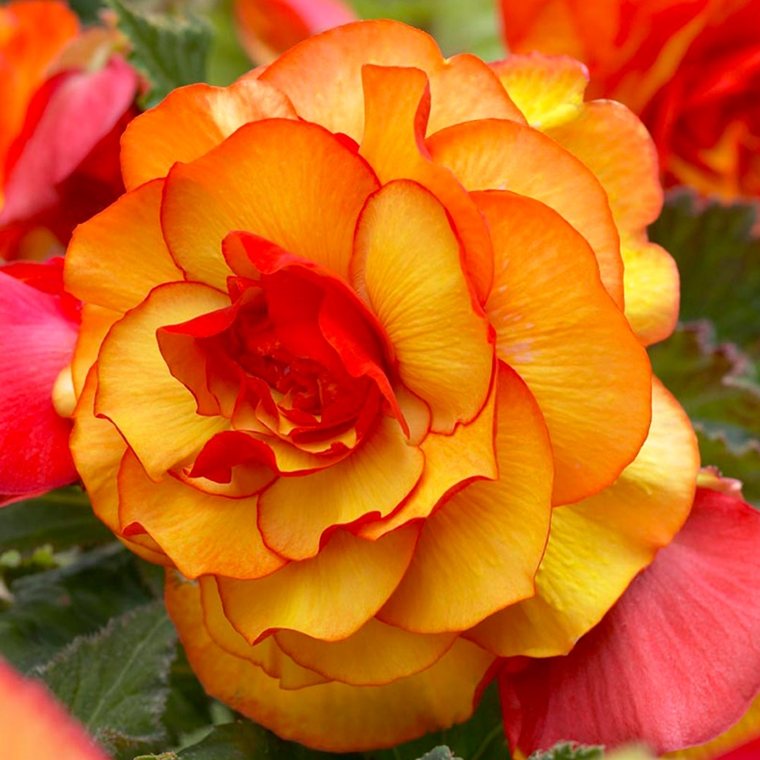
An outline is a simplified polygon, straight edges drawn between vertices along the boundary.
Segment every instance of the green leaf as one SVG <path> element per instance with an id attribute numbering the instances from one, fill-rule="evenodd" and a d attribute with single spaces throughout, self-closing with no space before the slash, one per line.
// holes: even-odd
<path id="1" fill-rule="evenodd" d="M 501 710 L 496 685 L 492 684 L 485 692 L 481 702 L 474 715 L 466 722 L 443 731 L 437 732 L 389 750 L 368 753 L 364 756 L 376 760 L 416 760 L 429 752 L 431 748 L 443 746 L 448 747 L 453 755 L 464 760 L 509 760 L 510 756 L 504 734 Z"/>
<path id="2" fill-rule="evenodd" d="M 47 661 L 77 636 L 94 632 L 107 623 L 110 618 L 151 600 L 153 596 L 146 587 L 138 570 L 139 561 L 118 543 L 112 543 L 83 554 L 63 567 L 22 577 L 10 584 L 8 606 L 0 612 L 0 653 L 18 669 L 24 672 Z"/>
<path id="3" fill-rule="evenodd" d="M 690 417 L 698 434 L 703 465 L 716 465 L 725 476 L 743 479 L 745 498 L 760 503 L 760 388 L 751 362 L 736 346 L 729 344 L 716 345 L 714 329 L 710 323 L 704 321 L 680 326 L 668 341 L 649 349 L 655 372 L 679 400 Z"/>
<path id="4" fill-rule="evenodd" d="M 563 742 L 546 751 L 539 751 L 532 754 L 528 760 L 601 760 L 604 756 L 604 751 L 603 747 L 597 746 L 584 746 L 569 742 Z"/>
<path id="5" fill-rule="evenodd" d="M 172 90 L 182 85 L 205 81 L 207 61 L 211 40 L 211 30 L 206 22 L 195 16 L 186 15 L 149 13 L 128 0 L 107 0 L 118 16 L 118 27 L 130 40 L 132 47 L 130 62 L 146 76 L 151 86 L 144 105 L 149 107 L 159 102 Z"/>
<path id="6" fill-rule="evenodd" d="M 35 673 L 43 679 L 51 690 L 107 751 L 124 753 L 127 749 L 143 749 L 164 739 L 165 733 L 161 721 L 166 702 L 169 672 L 175 649 L 176 634 L 161 601 L 156 600 L 116 618 L 94 636 L 78 638 Z"/>
<path id="7" fill-rule="evenodd" d="M 433 748 L 418 760 L 462 760 L 455 757 L 449 747 L 445 746 L 441 746 Z"/>
<path id="8" fill-rule="evenodd" d="M 750 232 L 757 221 L 757 207 L 750 202 L 739 202 L 728 205 L 715 201 L 702 201 L 692 192 L 681 189 L 669 194 L 660 218 L 650 227 L 650 237 L 666 248 L 678 262 L 681 278 L 681 320 L 688 321 L 707 318 L 714 323 L 718 340 L 736 343 L 755 358 L 760 357 L 760 288 L 760 240 Z"/>
<path id="9" fill-rule="evenodd" d="M 95 516 L 84 492 L 80 489 L 72 487 L 51 492 L 41 497 L 11 504 L 0 509 L 0 553 L 13 550 L 24 552 L 31 551 L 48 544 L 55 550 L 67 549 L 73 546 L 86 546 L 113 540 L 113 535 Z"/>

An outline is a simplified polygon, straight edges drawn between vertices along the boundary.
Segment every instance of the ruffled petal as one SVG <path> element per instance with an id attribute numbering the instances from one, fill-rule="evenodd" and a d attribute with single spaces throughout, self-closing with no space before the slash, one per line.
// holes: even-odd
<path id="1" fill-rule="evenodd" d="M 556 211 L 585 237 L 595 253 L 602 282 L 618 306 L 623 304 L 623 268 L 618 234 L 604 188 L 590 170 L 552 139 L 532 128 L 511 121 L 483 120 L 457 125 L 428 137 L 427 145 L 433 160 L 449 168 L 468 190 L 508 190 L 540 201 Z"/>
<path id="2" fill-rule="evenodd" d="M 175 165 L 168 176 L 162 211 L 162 227 L 172 255 L 190 278 L 226 289 L 226 279 L 231 273 L 222 253 L 222 241 L 232 231 L 246 231 L 266 239 L 286 250 L 323 266 L 338 276 L 347 278 L 357 217 L 368 195 L 377 188 L 377 181 L 366 163 L 334 136 L 314 125 L 279 119 L 272 119 L 243 126 L 216 148 L 192 163 Z"/>
<path id="3" fill-rule="evenodd" d="M 493 290 L 485 306 L 497 333 L 497 354 L 521 375 L 538 402 L 550 433 L 555 460 L 554 504 L 575 502 L 609 485 L 634 458 L 646 436 L 650 421 L 650 370 L 648 358 L 625 319 L 600 284 L 594 259 L 586 242 L 562 218 L 541 203 L 509 193 L 477 193 L 477 200 L 490 224 L 497 258 Z"/>
<path id="4" fill-rule="evenodd" d="M 296 690 L 284 690 L 276 680 L 245 659 L 231 655 L 214 643 L 204 626 L 198 588 L 190 584 L 181 584 L 171 578 L 167 581 L 166 598 L 169 612 L 177 627 L 192 667 L 209 693 L 284 738 L 300 742 L 314 748 L 337 752 L 368 750 L 391 746 L 467 719 L 472 713 L 481 683 L 494 660 L 478 648 L 460 639 L 436 664 L 420 673 L 383 686 L 356 687 L 334 682 Z"/>
<path id="5" fill-rule="evenodd" d="M 493 348 L 488 324 L 473 297 L 461 266 L 459 243 L 452 230 L 444 209 L 430 193 L 415 183 L 400 180 L 388 184 L 369 200 L 359 221 L 352 271 L 354 284 L 384 327 L 396 356 L 400 380 L 431 407 L 433 432 L 451 432 L 457 423 L 471 421 L 483 407 L 490 389 L 493 366 Z"/>
<path id="6" fill-rule="evenodd" d="M 411 564 L 398 588 L 377 616 L 382 620 L 411 631 L 430 633 L 461 630 L 471 627 L 489 615 L 534 593 L 534 577 L 546 544 L 550 522 L 553 466 L 548 434 L 539 408 L 523 381 L 503 364 L 498 377 L 496 443 L 499 476 L 496 481 L 474 483 L 452 497 L 426 520 Z"/>
<path id="7" fill-rule="evenodd" d="M 595 625 L 620 596 L 635 575 L 650 563 L 657 550 L 668 543 L 683 524 L 692 503 L 699 458 L 695 437 L 688 418 L 674 398 L 656 381 L 653 390 L 653 418 L 649 435 L 638 456 L 613 485 L 594 497 L 573 505 L 553 509 L 549 542 L 536 578 L 536 596 L 495 614 L 468 633 L 468 637 L 496 654 L 504 656 L 524 655 L 544 657 L 567 653 L 580 637 Z"/>
<path id="8" fill-rule="evenodd" d="M 670 545 L 663 549 L 649 568 L 637 578 L 605 619 L 579 642 L 568 656 L 530 664 L 526 670 L 502 678 L 502 694 L 508 731 L 524 751 L 550 746 L 559 739 L 612 746 L 642 739 L 658 753 L 707 741 L 737 722 L 760 689 L 760 556 L 756 550 L 760 536 L 760 514 L 737 498 L 699 488 L 689 520 Z"/>
<path id="9" fill-rule="evenodd" d="M 287 97 L 272 86 L 250 77 L 244 77 L 227 87 L 216 87 L 205 84 L 194 84 L 174 90 L 161 103 L 135 119 L 129 124 L 121 139 L 121 158 L 124 181 L 127 189 L 132 189 L 150 180 L 165 177 L 175 162 L 188 163 L 204 155 L 244 124 L 270 118 L 298 118 Z M 177 129 L 182 124 L 193 126 L 187 129 Z"/>
<path id="10" fill-rule="evenodd" d="M 420 529 L 412 526 L 391 533 L 374 542 L 361 539 L 345 531 L 336 531 L 318 555 L 312 559 L 291 563 L 268 577 L 247 581 L 219 578 L 219 589 L 226 614 L 235 628 L 252 644 L 261 639 L 269 632 L 282 628 L 295 630 L 317 638 L 332 641 L 345 638 L 357 630 L 376 613 L 398 584 L 410 562 Z"/>
<path id="11" fill-rule="evenodd" d="M 97 414 L 107 417 L 120 431 L 151 478 L 157 481 L 170 468 L 186 462 L 212 436 L 229 426 L 229 421 L 220 417 L 206 417 L 196 414 L 196 402 L 189 390 L 172 376 L 159 348 L 155 332 L 159 327 L 180 323 L 202 314 L 229 305 L 229 298 L 215 289 L 196 283 L 169 283 L 153 290 L 148 298 L 112 327 L 101 348 L 98 361 L 98 388 L 95 408 Z"/>
<path id="12" fill-rule="evenodd" d="M 164 184 L 163 180 L 156 180 L 123 195 L 117 201 L 77 229 L 68 248 L 65 260 L 65 283 L 68 291 L 88 304 L 93 304 L 115 311 L 124 312 L 140 303 L 153 288 L 164 283 L 183 280 L 183 275 L 172 259 L 164 241 L 160 223 L 160 206 Z"/>

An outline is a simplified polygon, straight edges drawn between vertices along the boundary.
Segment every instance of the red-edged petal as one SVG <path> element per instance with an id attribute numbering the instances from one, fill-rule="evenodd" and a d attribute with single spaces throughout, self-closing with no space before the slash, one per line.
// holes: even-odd
<path id="1" fill-rule="evenodd" d="M 760 537 L 760 514 L 734 496 L 698 488 L 691 517 L 676 538 L 635 581 L 599 625 L 579 641 L 568 656 L 535 661 L 519 673 L 504 673 L 501 679 L 502 702 L 509 739 L 526 752 L 550 746 L 560 739 L 612 746 L 643 739 L 659 753 L 702 743 L 723 732 L 740 718 L 760 689 L 760 554 L 756 551 Z"/>
<path id="2" fill-rule="evenodd" d="M 41 760 L 46 757 L 58 760 L 108 760 L 106 756 L 87 735 L 84 729 L 69 715 L 40 682 L 23 677 L 0 659 L 0 738 L 3 758 L 10 760 Z"/>
<path id="3" fill-rule="evenodd" d="M 68 440 L 71 424 L 56 413 L 52 399 L 53 387 L 60 373 L 70 360 L 77 334 L 77 323 L 62 305 L 59 297 L 39 290 L 0 270 L 0 354 L 3 358 L 0 369 L 0 494 L 15 496 L 38 493 L 69 483 L 77 478 L 68 446 Z"/>

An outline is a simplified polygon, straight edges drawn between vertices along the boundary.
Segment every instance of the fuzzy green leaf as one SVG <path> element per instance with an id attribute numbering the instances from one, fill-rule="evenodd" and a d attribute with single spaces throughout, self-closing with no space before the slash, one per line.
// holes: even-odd
<path id="1" fill-rule="evenodd" d="M 602 747 L 594 746 L 584 746 L 569 742 L 563 742 L 546 751 L 540 751 L 533 753 L 528 760 L 601 760 L 604 756 L 604 751 Z"/>
<path id="2" fill-rule="evenodd" d="M 166 737 L 161 721 L 168 693 L 167 685 L 171 663 L 175 651 L 176 633 L 159 600 L 137 608 L 113 620 L 97 634 L 77 639 L 36 672 L 67 708 L 108 751 L 121 754 L 154 746 Z"/>
<path id="3" fill-rule="evenodd" d="M 717 341 L 736 343 L 755 358 L 760 357 L 760 287 L 760 238 L 752 235 L 753 226 L 757 223 L 757 206 L 746 201 L 728 205 L 715 201 L 703 201 L 692 192 L 680 189 L 669 194 L 660 218 L 650 227 L 650 237 L 668 250 L 677 261 L 681 276 L 681 319 L 685 321 L 708 319 L 715 325 Z"/>
<path id="4" fill-rule="evenodd" d="M 745 354 L 731 344 L 716 345 L 713 328 L 710 323 L 704 321 L 680 326 L 670 339 L 650 350 L 654 371 L 679 400 L 690 417 L 698 434 L 703 465 L 716 465 L 724 475 L 741 479 L 744 484 L 744 494 L 747 499 L 760 503 L 760 385 L 756 381 L 754 367 Z"/>
<path id="5" fill-rule="evenodd" d="M 434 748 L 421 757 L 419 760 L 463 760 L 460 758 L 456 758 L 449 747 L 445 746 L 439 746 Z"/>
<path id="6" fill-rule="evenodd" d="M 145 107 L 153 106 L 162 100 L 171 90 L 183 85 L 205 81 L 208 54 L 211 43 L 211 31 L 207 23 L 195 16 L 158 14 L 149 13 L 128 0 L 107 0 L 117 14 L 119 29 L 129 38 L 132 48 L 130 62 L 146 76 L 151 86 L 144 103 Z"/>

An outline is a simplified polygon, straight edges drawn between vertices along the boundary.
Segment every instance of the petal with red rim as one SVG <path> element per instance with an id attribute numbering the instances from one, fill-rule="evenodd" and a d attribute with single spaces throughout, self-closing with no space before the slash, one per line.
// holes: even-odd
<path id="1" fill-rule="evenodd" d="M 440 659 L 454 644 L 458 634 L 415 634 L 383 623 L 373 618 L 347 639 L 335 642 L 324 642 L 293 631 L 279 631 L 274 637 L 282 650 L 298 663 L 329 678 L 347 684 L 363 686 L 377 686 L 390 683 L 427 669 Z"/>
<path id="2" fill-rule="evenodd" d="M 176 166 L 169 172 L 162 209 L 162 227 L 172 255 L 189 277 L 225 289 L 230 270 L 223 257 L 222 242 L 231 231 L 246 231 L 264 238 L 292 253 L 309 259 L 341 277 L 347 277 L 357 217 L 368 195 L 377 188 L 377 181 L 365 162 L 333 136 L 318 126 L 301 122 L 274 119 L 243 126 L 213 150 L 190 164 Z"/>
<path id="3" fill-rule="evenodd" d="M 123 529 L 136 522 L 153 538 L 185 577 L 192 578 L 211 573 L 237 578 L 260 578 L 282 567 L 285 562 L 265 547 L 256 524 L 256 498 L 233 499 L 204 493 L 168 475 L 158 483 L 150 480 L 134 455 L 128 451 L 123 458 L 118 474 L 119 520 Z"/>
<path id="4" fill-rule="evenodd" d="M 547 541 L 551 508 L 552 458 L 548 434 L 538 406 L 523 381 L 503 364 L 498 375 L 496 441 L 499 476 L 495 481 L 474 483 L 453 496 L 426 520 L 411 564 L 399 586 L 378 615 L 381 620 L 411 631 L 426 633 L 463 630 L 476 624 L 489 615 L 534 593 L 534 577 Z"/>
<path id="5" fill-rule="evenodd" d="M 226 615 L 235 628 L 252 644 L 261 639 L 267 632 L 283 628 L 295 630 L 317 638 L 332 641 L 345 638 L 357 630 L 372 617 L 392 593 L 407 568 L 416 544 L 419 529 L 414 526 L 400 529 L 374 542 L 358 538 L 345 531 L 336 531 L 318 555 L 312 559 L 291 563 L 266 578 L 248 581 L 219 578 L 219 589 Z"/>
<path id="6" fill-rule="evenodd" d="M 85 730 L 64 708 L 45 687 L 41 681 L 25 678 L 0 659 L 0 703 L 4 707 L 0 712 L 0 734 L 3 738 L 3 755 L 10 760 L 34 760 L 38 758 L 55 758 L 59 760 L 109 760 L 105 754 L 87 734 Z"/>
<path id="7" fill-rule="evenodd" d="M 407 523 L 428 517 L 438 504 L 458 489 L 477 479 L 495 480 L 498 476 L 494 438 L 494 421 L 496 405 L 495 382 L 486 405 L 479 415 L 469 424 L 459 424 L 450 435 L 429 433 L 419 445 L 425 457 L 425 467 L 421 478 L 415 489 L 402 506 L 387 519 L 369 522 L 359 527 L 358 535 L 374 539 Z"/>
<path id="8" fill-rule="evenodd" d="M 140 303 L 154 287 L 167 282 L 183 280 L 183 275 L 170 256 L 162 235 L 159 215 L 164 182 L 157 180 L 125 194 L 110 206 L 76 229 L 67 251 L 65 262 L 65 282 L 67 290 L 85 302 L 120 312 L 124 312 Z"/>
<path id="9" fill-rule="evenodd" d="M 448 653 L 427 670 L 384 686 L 356 687 L 334 682 L 296 690 L 284 690 L 260 668 L 243 659 L 229 654 L 214 643 L 204 626 L 198 588 L 171 578 L 167 581 L 166 598 L 169 613 L 177 627 L 192 667 L 209 693 L 286 739 L 302 742 L 314 748 L 340 752 L 366 750 L 392 746 L 467 719 L 472 713 L 480 686 L 493 661 L 492 657 L 465 641 L 459 639 Z"/>
<path id="10" fill-rule="evenodd" d="M 502 694 L 508 730 L 524 751 L 549 746 L 561 738 L 612 746 L 641 739 L 659 753 L 707 741 L 728 728 L 742 716 L 760 689 L 760 649 L 756 641 L 760 623 L 760 515 L 740 499 L 699 488 L 690 517 L 682 530 L 635 581 L 601 623 L 578 643 L 569 655 L 529 665 L 527 670 L 503 677 Z"/>
<path id="11" fill-rule="evenodd" d="M 200 590 L 203 615 L 203 624 L 214 643 L 230 654 L 249 661 L 263 669 L 268 676 L 278 679 L 280 687 L 284 689 L 297 689 L 328 681 L 325 677 L 296 663 L 291 657 L 284 653 L 273 636 L 267 637 L 253 647 L 234 629 L 225 615 L 216 581 L 213 577 L 206 576 L 197 580 Z"/>
<path id="12" fill-rule="evenodd" d="M 477 193 L 477 201 L 489 221 L 497 257 L 494 286 L 486 307 L 497 334 L 497 355 L 521 375 L 538 402 L 550 433 L 555 461 L 554 503 L 569 503 L 591 495 L 612 482 L 634 458 L 646 436 L 650 420 L 651 372 L 647 356 L 627 323 L 600 284 L 594 258 L 585 240 L 555 212 L 535 200 L 506 193 Z"/>
<path id="13" fill-rule="evenodd" d="M 68 447 L 71 422 L 59 416 L 53 404 L 53 388 L 59 374 L 69 363 L 77 336 L 78 326 L 73 316 L 63 309 L 60 297 L 43 292 L 0 271 L 0 348 L 3 358 L 0 368 L 0 403 L 3 409 L 0 422 L 0 495 L 19 496 L 36 494 L 74 481 L 77 477 Z"/>
<path id="14" fill-rule="evenodd" d="M 544 657 L 567 653 L 580 637 L 595 625 L 620 596 L 636 574 L 650 563 L 657 550 L 669 542 L 686 519 L 692 502 L 699 459 L 694 433 L 687 417 L 674 398 L 656 381 L 653 390 L 653 415 L 650 433 L 638 456 L 613 485 L 595 496 L 580 503 L 553 509 L 549 544 L 536 577 L 536 596 L 495 614 L 468 633 L 468 637 L 494 653 L 503 656 L 523 655 Z"/>
<path id="15" fill-rule="evenodd" d="M 490 389 L 493 366 L 493 348 L 488 324 L 473 299 L 468 282 L 462 270 L 459 243 L 451 228 L 444 209 L 431 194 L 416 183 L 400 180 L 386 185 L 368 201 L 358 225 L 352 272 L 355 285 L 385 329 L 397 358 L 399 375 L 404 385 L 430 405 L 433 432 L 451 432 L 457 423 L 471 421 L 483 407 Z"/>
<path id="16" fill-rule="evenodd" d="M 396 179 L 414 180 L 432 192 L 443 204 L 463 245 L 464 265 L 480 299 L 484 300 L 491 286 L 493 274 L 493 254 L 487 227 L 472 199 L 448 169 L 431 161 L 424 142 L 430 108 L 430 95 L 427 76 L 419 69 L 365 65 L 362 69 L 366 125 L 359 153 L 367 159 L 383 183 Z"/>
<path id="17" fill-rule="evenodd" d="M 297 115 L 286 96 L 272 86 L 252 78 L 242 78 L 227 87 L 216 87 L 201 83 L 179 88 L 171 92 L 161 103 L 133 120 L 127 127 L 121 140 L 121 162 L 126 188 L 131 189 L 152 179 L 165 177 L 175 162 L 188 163 L 202 156 L 246 123 L 272 118 L 296 119 Z M 192 124 L 192 129 L 177 130 L 177 124 Z"/>
<path id="18" fill-rule="evenodd" d="M 403 432 L 395 419 L 385 416 L 357 449 L 340 462 L 310 475 L 279 479 L 260 496 L 259 503 L 259 525 L 266 544 L 277 553 L 291 560 L 302 560 L 316 555 L 329 529 L 371 519 L 381 519 L 396 509 L 418 482 L 424 468 L 424 455 L 418 447 L 408 445 Z"/>
<path id="19" fill-rule="evenodd" d="M 506 190 L 541 201 L 561 215 L 584 236 L 594 251 L 603 283 L 618 306 L 623 304 L 623 268 L 618 234 L 604 188 L 590 170 L 580 161 L 550 138 L 530 127 L 507 121 L 485 120 L 458 125 L 439 132 L 427 139 L 427 145 L 433 160 L 449 168 L 468 190 Z"/>
<path id="20" fill-rule="evenodd" d="M 203 417 L 196 414 L 196 402 L 189 390 L 172 376 L 159 349 L 156 332 L 160 327 L 185 321 L 201 314 L 221 308 L 230 302 L 227 296 L 212 288 L 196 283 L 171 283 L 154 289 L 145 301 L 127 314 L 111 328 L 101 348 L 98 361 L 98 385 L 95 412 L 110 419 L 122 434 L 152 479 L 157 480 L 170 468 L 187 462 L 211 436 L 229 426 L 229 421 L 219 417 Z"/>

